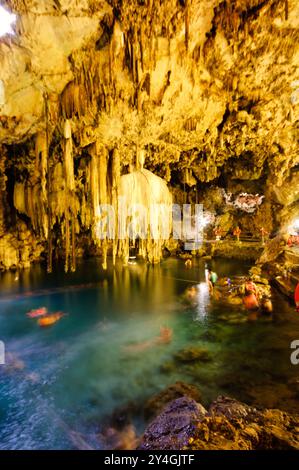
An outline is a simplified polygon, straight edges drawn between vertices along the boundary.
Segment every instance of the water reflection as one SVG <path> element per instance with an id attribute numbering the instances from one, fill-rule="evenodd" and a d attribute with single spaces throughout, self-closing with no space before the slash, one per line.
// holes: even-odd
<path id="1" fill-rule="evenodd" d="M 193 320 L 200 321 L 204 320 L 208 313 L 210 301 L 210 296 L 209 287 L 207 282 L 201 282 L 197 287 L 197 302 L 196 313 Z"/>
<path id="2" fill-rule="evenodd" d="M 275 305 L 283 314 L 277 335 L 277 324 L 231 325 L 219 319 L 220 314 L 230 315 L 238 306 L 228 307 L 209 294 L 203 261 L 197 260 L 190 269 L 186 269 L 183 260 L 170 259 L 158 266 L 149 266 L 140 262 L 124 267 L 119 264 L 115 270 L 109 265 L 107 272 L 102 271 L 99 261 L 92 260 L 79 265 L 77 272 L 66 275 L 61 268 L 49 276 L 38 266 L 31 271 L 21 272 L 19 282 L 15 282 L 12 272 L 1 275 L 1 298 L 6 295 L 6 302 L 0 302 L 0 331 L 9 352 L 25 364 L 21 371 L 16 360 L 11 362 L 12 367 L 6 372 L 0 368 L 0 448 L 73 448 L 74 436 L 92 436 L 107 415 L 132 403 L 140 407 L 133 424 L 142 432 L 143 425 L 141 405 L 152 395 L 166 386 L 179 380 L 198 385 L 207 403 L 222 392 L 243 400 L 262 404 L 269 395 L 268 389 L 273 386 L 273 398 L 275 406 L 282 408 L 290 401 L 287 380 L 296 373 L 289 363 L 289 341 L 299 327 L 297 315 L 292 316 L 285 303 Z M 45 305 L 49 312 L 61 310 L 70 314 L 47 331 L 38 328 L 35 321 L 26 317 L 26 311 Z M 177 352 L 194 346 L 207 350 L 211 358 L 211 362 L 177 363 L 175 359 Z M 220 277 L 244 273 L 248 268 L 238 263 L 210 261 Z M 165 333 L 161 335 L 160 327 L 166 327 L 174 333 L 169 342 L 165 341 Z M 67 428 L 73 431 L 71 440 L 65 436 Z M 191 293 L 191 300 L 186 300 L 186 290 Z M 58 418 L 67 426 L 57 425 Z M 141 344 L 150 346 L 140 351 Z M 272 366 L 275 358 L 275 372 Z"/>

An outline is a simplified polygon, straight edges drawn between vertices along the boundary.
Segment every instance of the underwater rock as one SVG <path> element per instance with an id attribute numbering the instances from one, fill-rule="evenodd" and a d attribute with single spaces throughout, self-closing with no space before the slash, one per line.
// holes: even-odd
<path id="1" fill-rule="evenodd" d="M 192 347 L 185 348 L 181 350 L 174 354 L 174 358 L 177 362 L 184 363 L 188 363 L 197 361 L 206 362 L 211 361 L 212 359 L 210 352 L 206 349 L 194 346 Z"/>
<path id="2" fill-rule="evenodd" d="M 176 363 L 173 361 L 167 361 L 160 366 L 160 370 L 161 372 L 166 374 L 170 373 L 175 372 L 176 368 Z"/>
<path id="3" fill-rule="evenodd" d="M 176 382 L 152 397 L 148 400 L 146 402 L 144 406 L 144 413 L 147 418 L 151 418 L 158 415 L 161 412 L 165 405 L 171 401 L 184 396 L 193 399 L 198 402 L 201 400 L 201 394 L 197 387 L 191 384 L 186 383 L 179 381 Z"/>

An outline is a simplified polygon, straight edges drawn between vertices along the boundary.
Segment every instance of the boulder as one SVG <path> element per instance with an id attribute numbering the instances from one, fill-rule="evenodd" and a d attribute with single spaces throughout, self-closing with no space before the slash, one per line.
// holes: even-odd
<path id="1" fill-rule="evenodd" d="M 182 450 L 186 451 L 203 450 L 266 450 L 270 449 L 281 450 L 299 450 L 299 415 L 291 414 L 274 409 L 258 410 L 229 397 L 219 396 L 211 405 L 208 412 L 200 405 L 190 398 L 184 397 L 173 401 L 167 405 L 159 416 L 149 425 L 141 439 L 139 449 L 146 450 Z"/>
<path id="2" fill-rule="evenodd" d="M 181 397 L 171 402 L 165 407 L 160 415 L 149 425 L 144 434 L 138 450 L 179 450 L 184 448 L 188 443 L 195 431 L 196 424 L 202 420 L 207 413 L 207 411 L 193 399 L 186 397 Z"/>
<path id="3" fill-rule="evenodd" d="M 144 408 L 144 413 L 147 418 L 151 418 L 158 415 L 162 410 L 166 404 L 173 400 L 184 396 L 193 399 L 198 402 L 202 401 L 201 400 L 201 394 L 197 387 L 191 384 L 189 384 L 179 381 L 171 385 L 157 394 L 153 396 L 145 403 Z"/>

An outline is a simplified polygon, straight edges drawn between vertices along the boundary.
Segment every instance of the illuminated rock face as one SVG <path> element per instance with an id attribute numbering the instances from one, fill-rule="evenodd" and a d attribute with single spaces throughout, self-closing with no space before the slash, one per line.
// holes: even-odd
<path id="1" fill-rule="evenodd" d="M 63 0 L 57 1 L 6 0 L 3 5 L 17 16 L 15 36 L 0 38 L 0 247 L 0 266 L 26 265 L 44 252 L 51 268 L 51 252 L 66 258 L 66 269 L 74 269 L 75 254 L 105 252 L 109 247 L 94 240 L 98 202 L 116 200 L 120 179 L 136 161 L 136 156 L 142 149 L 145 168 L 164 179 L 173 195 L 174 202 L 201 202 L 216 214 L 216 223 L 228 231 L 239 223 L 243 230 L 257 232 L 262 225 L 269 231 L 277 231 L 298 213 L 298 188 L 299 38 L 299 3 L 295 0 L 237 0 L 233 3 L 214 0 L 149 0 L 134 2 L 130 0 Z M 221 195 L 222 189 L 236 197 L 242 193 L 265 195 L 254 214 L 226 208 Z M 25 256 L 17 242 L 21 220 L 29 234 L 30 245 L 39 244 L 40 248 Z"/>

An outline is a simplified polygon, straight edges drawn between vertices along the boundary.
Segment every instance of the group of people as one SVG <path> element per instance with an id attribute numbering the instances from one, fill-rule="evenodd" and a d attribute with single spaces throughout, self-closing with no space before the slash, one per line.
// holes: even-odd
<path id="1" fill-rule="evenodd" d="M 290 235 L 288 239 L 287 244 L 289 247 L 298 246 L 299 246 L 299 235 Z"/>
<path id="2" fill-rule="evenodd" d="M 26 314 L 30 318 L 37 318 L 37 322 L 40 327 L 45 327 L 50 326 L 58 322 L 65 314 L 62 312 L 49 313 L 46 307 L 40 307 L 40 308 L 32 310 Z"/>
<path id="3" fill-rule="evenodd" d="M 221 237 L 225 235 L 226 232 L 221 229 L 220 227 L 216 226 L 213 230 L 213 232 L 215 236 L 216 241 L 222 240 L 221 239 Z M 235 238 L 237 242 L 240 242 L 240 237 L 242 233 L 241 227 L 237 226 L 233 229 L 232 233 Z M 262 244 L 265 244 L 265 240 L 269 233 L 264 227 L 261 227 L 259 231 L 261 236 Z"/>
<path id="4" fill-rule="evenodd" d="M 245 283 L 245 293 L 243 299 L 243 304 L 248 312 L 248 320 L 256 320 L 259 314 L 271 315 L 273 311 L 273 307 L 272 302 L 270 298 L 264 295 L 260 296 L 256 285 L 253 281 L 252 278 L 248 278 Z"/>
<path id="5" fill-rule="evenodd" d="M 262 289 L 258 289 L 252 278 L 248 277 L 243 285 L 238 288 L 238 291 L 241 296 L 243 295 L 242 299 L 238 296 L 245 309 L 248 311 L 248 320 L 255 320 L 260 315 L 271 315 L 273 311 L 273 305 L 270 296 L 260 292 Z M 217 295 L 216 285 L 218 280 L 218 274 L 210 268 L 206 268 L 206 281 L 208 285 L 210 294 L 214 295 L 215 298 L 219 298 Z M 186 300 L 192 303 L 197 296 L 197 290 L 195 286 L 188 288 L 185 294 Z M 228 288 L 228 292 L 232 294 L 232 280 L 228 277 L 221 280 L 221 286 Z M 192 265 L 191 259 L 186 259 L 185 266 L 189 269 Z"/>

